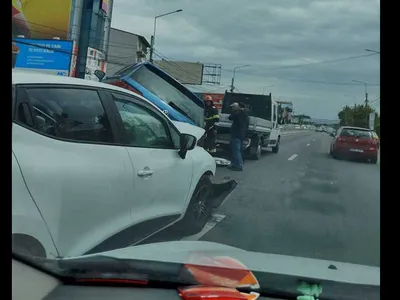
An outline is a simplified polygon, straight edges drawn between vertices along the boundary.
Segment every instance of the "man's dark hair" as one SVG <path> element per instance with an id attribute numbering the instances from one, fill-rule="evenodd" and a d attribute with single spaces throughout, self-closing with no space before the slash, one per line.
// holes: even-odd
<path id="1" fill-rule="evenodd" d="M 245 108 L 246 107 L 244 103 L 243 102 L 239 102 L 239 107 L 241 108 Z"/>

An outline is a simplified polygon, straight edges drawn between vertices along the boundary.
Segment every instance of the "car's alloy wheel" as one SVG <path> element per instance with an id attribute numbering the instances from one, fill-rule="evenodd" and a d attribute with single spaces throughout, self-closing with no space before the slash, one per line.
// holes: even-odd
<path id="1" fill-rule="evenodd" d="M 193 194 L 186 212 L 184 217 L 179 224 L 183 233 L 187 235 L 193 234 L 197 233 L 203 229 L 208 220 L 210 216 L 211 212 L 210 206 L 208 204 L 209 197 L 211 193 L 211 182 L 209 176 L 203 176 L 200 180 Z"/>
<path id="2" fill-rule="evenodd" d="M 196 221 L 200 221 L 200 223 L 202 223 L 204 218 L 209 216 L 207 215 L 209 215 L 207 204 L 207 198 L 209 194 L 209 190 L 208 186 L 204 185 L 198 189 L 198 190 L 195 196 L 195 201 L 193 207 L 192 205 L 193 215 L 196 219 Z"/>

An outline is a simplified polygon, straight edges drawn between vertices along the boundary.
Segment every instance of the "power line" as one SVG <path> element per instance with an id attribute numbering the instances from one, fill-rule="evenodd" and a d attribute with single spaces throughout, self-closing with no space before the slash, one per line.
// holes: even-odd
<path id="1" fill-rule="evenodd" d="M 268 69 L 267 71 L 273 70 L 277 70 L 290 68 L 294 68 L 303 67 L 321 64 L 338 62 L 356 59 L 366 57 L 377 55 L 379 55 L 376 53 L 368 53 L 370 54 L 365 54 L 356 56 L 352 56 L 348 57 L 334 59 L 316 62 L 313 62 L 304 64 L 300 64 L 285 66 L 269 68 Z M 260 68 L 252 70 L 255 71 L 260 70 L 266 68 Z M 236 72 L 241 72 L 240 70 Z"/>

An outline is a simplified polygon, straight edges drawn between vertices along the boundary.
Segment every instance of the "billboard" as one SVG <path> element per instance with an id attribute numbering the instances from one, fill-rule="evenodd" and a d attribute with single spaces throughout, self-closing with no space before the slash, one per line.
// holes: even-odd
<path id="1" fill-rule="evenodd" d="M 369 128 L 370 130 L 374 130 L 375 126 L 374 127 L 375 123 L 375 112 L 371 112 L 373 113 L 370 113 L 369 118 Z"/>
<path id="2" fill-rule="evenodd" d="M 69 32 L 70 19 L 72 8 L 72 0 L 12 0 L 12 33 L 14 38 L 22 34 L 25 38 L 38 39 L 51 39 L 58 36 L 61 40 L 65 40 L 69 38 L 68 34 Z"/>
<path id="3" fill-rule="evenodd" d="M 202 85 L 203 73 L 203 64 L 199 63 L 188 62 L 180 61 L 174 61 L 160 60 L 158 61 L 154 61 L 154 64 L 172 77 L 179 81 L 182 84 Z"/>
<path id="4" fill-rule="evenodd" d="M 105 58 L 104 54 L 100 51 L 96 49 L 89 47 L 88 47 L 86 63 L 85 78 L 85 79 L 95 81 L 99 81 L 97 77 L 94 73 L 96 70 L 100 70 L 106 73 L 106 65 Z"/>
<path id="5" fill-rule="evenodd" d="M 71 59 L 73 55 L 73 41 L 49 40 L 41 40 L 31 39 L 15 38 L 13 45 L 13 60 L 15 68 L 35 70 L 51 74 L 65 76 L 69 76 L 71 63 Z"/>

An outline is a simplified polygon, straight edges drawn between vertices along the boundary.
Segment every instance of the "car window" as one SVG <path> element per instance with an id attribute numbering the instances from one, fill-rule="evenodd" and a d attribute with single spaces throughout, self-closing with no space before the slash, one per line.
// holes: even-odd
<path id="1" fill-rule="evenodd" d="M 26 88 L 27 93 L 36 115 L 36 129 L 46 134 L 59 138 L 78 141 L 95 142 L 103 142 L 108 143 L 113 142 L 113 136 L 109 121 L 96 90 L 92 90 L 69 88 Z"/>
<path id="2" fill-rule="evenodd" d="M 339 136 L 346 137 L 363 138 L 371 138 L 371 132 L 363 130 L 348 128 L 344 128 Z"/>
<path id="3" fill-rule="evenodd" d="M 180 148 L 180 134 L 176 129 L 171 126 L 169 126 L 170 130 L 170 132 L 172 140 L 173 143 L 175 148 L 178 149 Z"/>
<path id="4" fill-rule="evenodd" d="M 152 148 L 173 148 L 173 143 L 170 138 L 168 130 L 165 123 L 156 113 L 152 113 L 149 109 L 143 107 L 129 100 L 125 97 L 118 94 L 113 94 L 114 100 L 123 123 L 126 137 L 129 145 L 137 147 Z"/>

